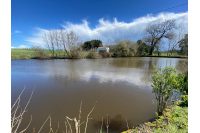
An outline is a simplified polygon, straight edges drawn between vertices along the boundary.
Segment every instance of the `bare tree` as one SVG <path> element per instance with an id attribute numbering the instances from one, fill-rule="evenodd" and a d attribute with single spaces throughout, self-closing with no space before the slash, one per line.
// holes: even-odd
<path id="1" fill-rule="evenodd" d="M 44 44 L 49 50 L 50 51 L 51 51 L 48 37 L 46 32 L 44 32 L 43 35 L 43 40 Z"/>
<path id="2" fill-rule="evenodd" d="M 65 32 L 61 26 L 60 33 L 59 31 L 60 35 L 60 37 L 61 41 L 60 39 L 61 43 L 61 44 L 65 52 L 67 53 L 66 40 L 66 30 Z"/>
<path id="3" fill-rule="evenodd" d="M 77 35 L 76 35 L 74 31 L 69 31 L 71 32 L 67 33 L 67 45 L 69 52 L 71 49 L 72 48 L 77 46 L 77 43 L 79 39 Z"/>
<path id="4" fill-rule="evenodd" d="M 175 24 L 175 20 L 166 20 L 166 21 L 154 24 L 151 25 L 146 28 L 145 32 L 147 35 L 148 36 L 144 37 L 144 41 L 151 46 L 150 51 L 149 55 L 150 54 L 151 56 L 153 52 L 156 45 L 158 45 L 160 40 L 163 38 L 167 38 L 167 39 L 172 37 L 173 36 L 174 36 L 173 32 L 171 31 L 176 28 Z"/>
<path id="5" fill-rule="evenodd" d="M 167 55 L 169 51 L 170 53 L 171 51 L 171 55 L 173 53 L 176 48 L 178 48 L 179 41 L 184 38 L 185 34 L 187 34 L 188 33 L 186 28 L 185 28 L 183 24 L 182 24 L 178 26 L 177 25 L 177 30 L 174 35 L 173 37 L 169 38 L 168 43 L 168 48 Z"/>
<path id="6" fill-rule="evenodd" d="M 53 33 L 53 35 L 55 39 L 55 44 L 57 48 L 59 55 L 60 57 L 60 50 L 61 46 L 60 41 L 60 36 L 58 35 L 60 35 L 58 31 L 59 30 L 54 30 Z"/>
<path id="7" fill-rule="evenodd" d="M 49 31 L 49 36 L 50 46 L 52 50 L 52 55 L 54 58 L 55 45 L 54 36 L 53 35 L 53 31 Z"/>
<path id="8" fill-rule="evenodd" d="M 47 31 L 49 32 L 44 32 L 43 39 L 45 46 L 51 51 L 52 55 L 53 58 L 55 54 L 55 50 L 58 49 L 60 56 L 60 49 L 64 49 L 65 52 L 68 56 L 68 58 L 76 58 L 78 54 L 77 53 L 79 49 L 81 44 L 78 37 L 75 32 L 72 31 L 68 32 L 67 30 L 63 30 L 63 28 L 61 28 L 60 31 L 55 30 Z"/>

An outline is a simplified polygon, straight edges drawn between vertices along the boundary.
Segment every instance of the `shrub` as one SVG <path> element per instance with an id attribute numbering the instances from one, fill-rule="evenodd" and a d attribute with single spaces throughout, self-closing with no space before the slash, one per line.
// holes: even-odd
<path id="1" fill-rule="evenodd" d="M 48 56 L 46 52 L 44 50 L 40 49 L 36 51 L 36 56 L 35 57 L 39 59 L 49 59 L 51 57 L 49 56 Z"/>
<path id="2" fill-rule="evenodd" d="M 177 82 L 177 76 L 178 75 L 174 74 L 177 70 L 175 68 L 167 67 L 163 69 L 162 70 L 161 67 L 157 69 L 154 69 L 154 75 L 152 76 L 152 80 L 153 86 L 152 84 L 153 89 L 152 92 L 155 93 L 156 98 L 157 102 L 157 112 L 158 116 L 162 115 L 164 110 L 167 106 L 169 102 L 172 98 L 174 87 Z"/>
<path id="3" fill-rule="evenodd" d="M 184 106 L 188 107 L 188 74 L 186 73 L 182 73 L 180 74 L 179 74 L 177 78 L 178 82 L 176 87 L 178 92 L 180 92 L 181 96 L 180 96 L 182 100 L 182 104 L 181 102 L 180 106 Z"/>
<path id="4" fill-rule="evenodd" d="M 105 50 L 101 50 L 100 52 L 99 50 L 99 54 L 102 58 L 106 58 L 111 57 L 111 54 Z"/>
<path id="5" fill-rule="evenodd" d="M 86 57 L 87 58 L 95 59 L 100 57 L 99 56 L 99 55 L 97 51 L 95 50 L 90 50 L 90 51 Z"/>
<path id="6" fill-rule="evenodd" d="M 83 56 L 80 52 L 79 48 L 78 47 L 74 47 L 72 48 L 71 49 L 69 53 L 69 51 L 67 52 L 68 58 L 73 59 L 78 59 L 83 58 Z"/>
<path id="7" fill-rule="evenodd" d="M 117 57 L 124 57 L 135 56 L 137 52 L 138 47 L 137 43 L 134 42 L 130 40 L 123 40 L 119 42 L 115 45 L 108 46 L 110 47 L 110 52 L 114 53 L 113 54 L 112 56 Z"/>

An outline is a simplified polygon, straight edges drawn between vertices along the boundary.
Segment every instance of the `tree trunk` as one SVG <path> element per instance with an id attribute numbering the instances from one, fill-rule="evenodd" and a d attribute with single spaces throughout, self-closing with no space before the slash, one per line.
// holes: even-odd
<path id="1" fill-rule="evenodd" d="M 149 55 L 152 55 L 154 48 L 152 45 L 150 51 Z"/>

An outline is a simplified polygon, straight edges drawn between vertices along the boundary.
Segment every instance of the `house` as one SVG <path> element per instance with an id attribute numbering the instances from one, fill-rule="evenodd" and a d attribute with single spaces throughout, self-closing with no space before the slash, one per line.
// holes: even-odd
<path id="1" fill-rule="evenodd" d="M 108 52 L 109 52 L 109 47 L 98 47 L 97 50 L 98 52 L 104 50 Z"/>

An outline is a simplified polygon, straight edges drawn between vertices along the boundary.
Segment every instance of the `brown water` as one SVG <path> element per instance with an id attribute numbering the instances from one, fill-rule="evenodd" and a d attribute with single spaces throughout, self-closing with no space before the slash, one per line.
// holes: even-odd
<path id="1" fill-rule="evenodd" d="M 34 126 L 37 133 L 40 128 L 50 114 L 51 114 L 52 126 L 55 131 L 59 120 L 59 128 L 58 132 L 60 133 L 65 130 L 65 116 L 72 118 L 77 117 L 78 119 L 80 104 L 82 100 L 82 109 L 81 122 L 85 121 L 88 114 L 97 100 L 97 103 L 90 117 L 94 119 L 89 120 L 87 132 L 92 133 L 96 133 L 101 126 L 101 122 L 102 117 L 106 118 L 107 113 L 110 119 L 109 132 L 119 132 L 127 129 L 126 122 L 126 118 L 128 119 L 128 123 L 130 128 L 137 125 L 155 118 L 155 106 L 151 103 L 155 98 L 152 92 L 151 84 L 150 80 L 153 73 L 153 66 L 159 67 L 159 66 L 163 67 L 168 66 L 175 67 L 180 72 L 187 72 L 188 60 L 186 59 L 164 58 L 146 57 L 133 57 L 129 58 L 119 58 L 97 59 L 65 60 L 11 60 L 11 93 L 12 103 L 14 102 L 24 87 L 26 87 L 21 99 L 21 109 L 25 105 L 29 98 L 35 86 L 34 94 L 28 107 L 28 112 L 25 113 L 20 129 L 25 128 L 30 119 L 31 114 L 33 118 L 31 124 L 27 130 L 28 133 L 34 132 L 33 131 Z M 49 120 L 43 128 L 41 132 L 44 133 L 49 132 Z M 83 133 L 85 125 L 83 123 L 81 131 Z"/>

